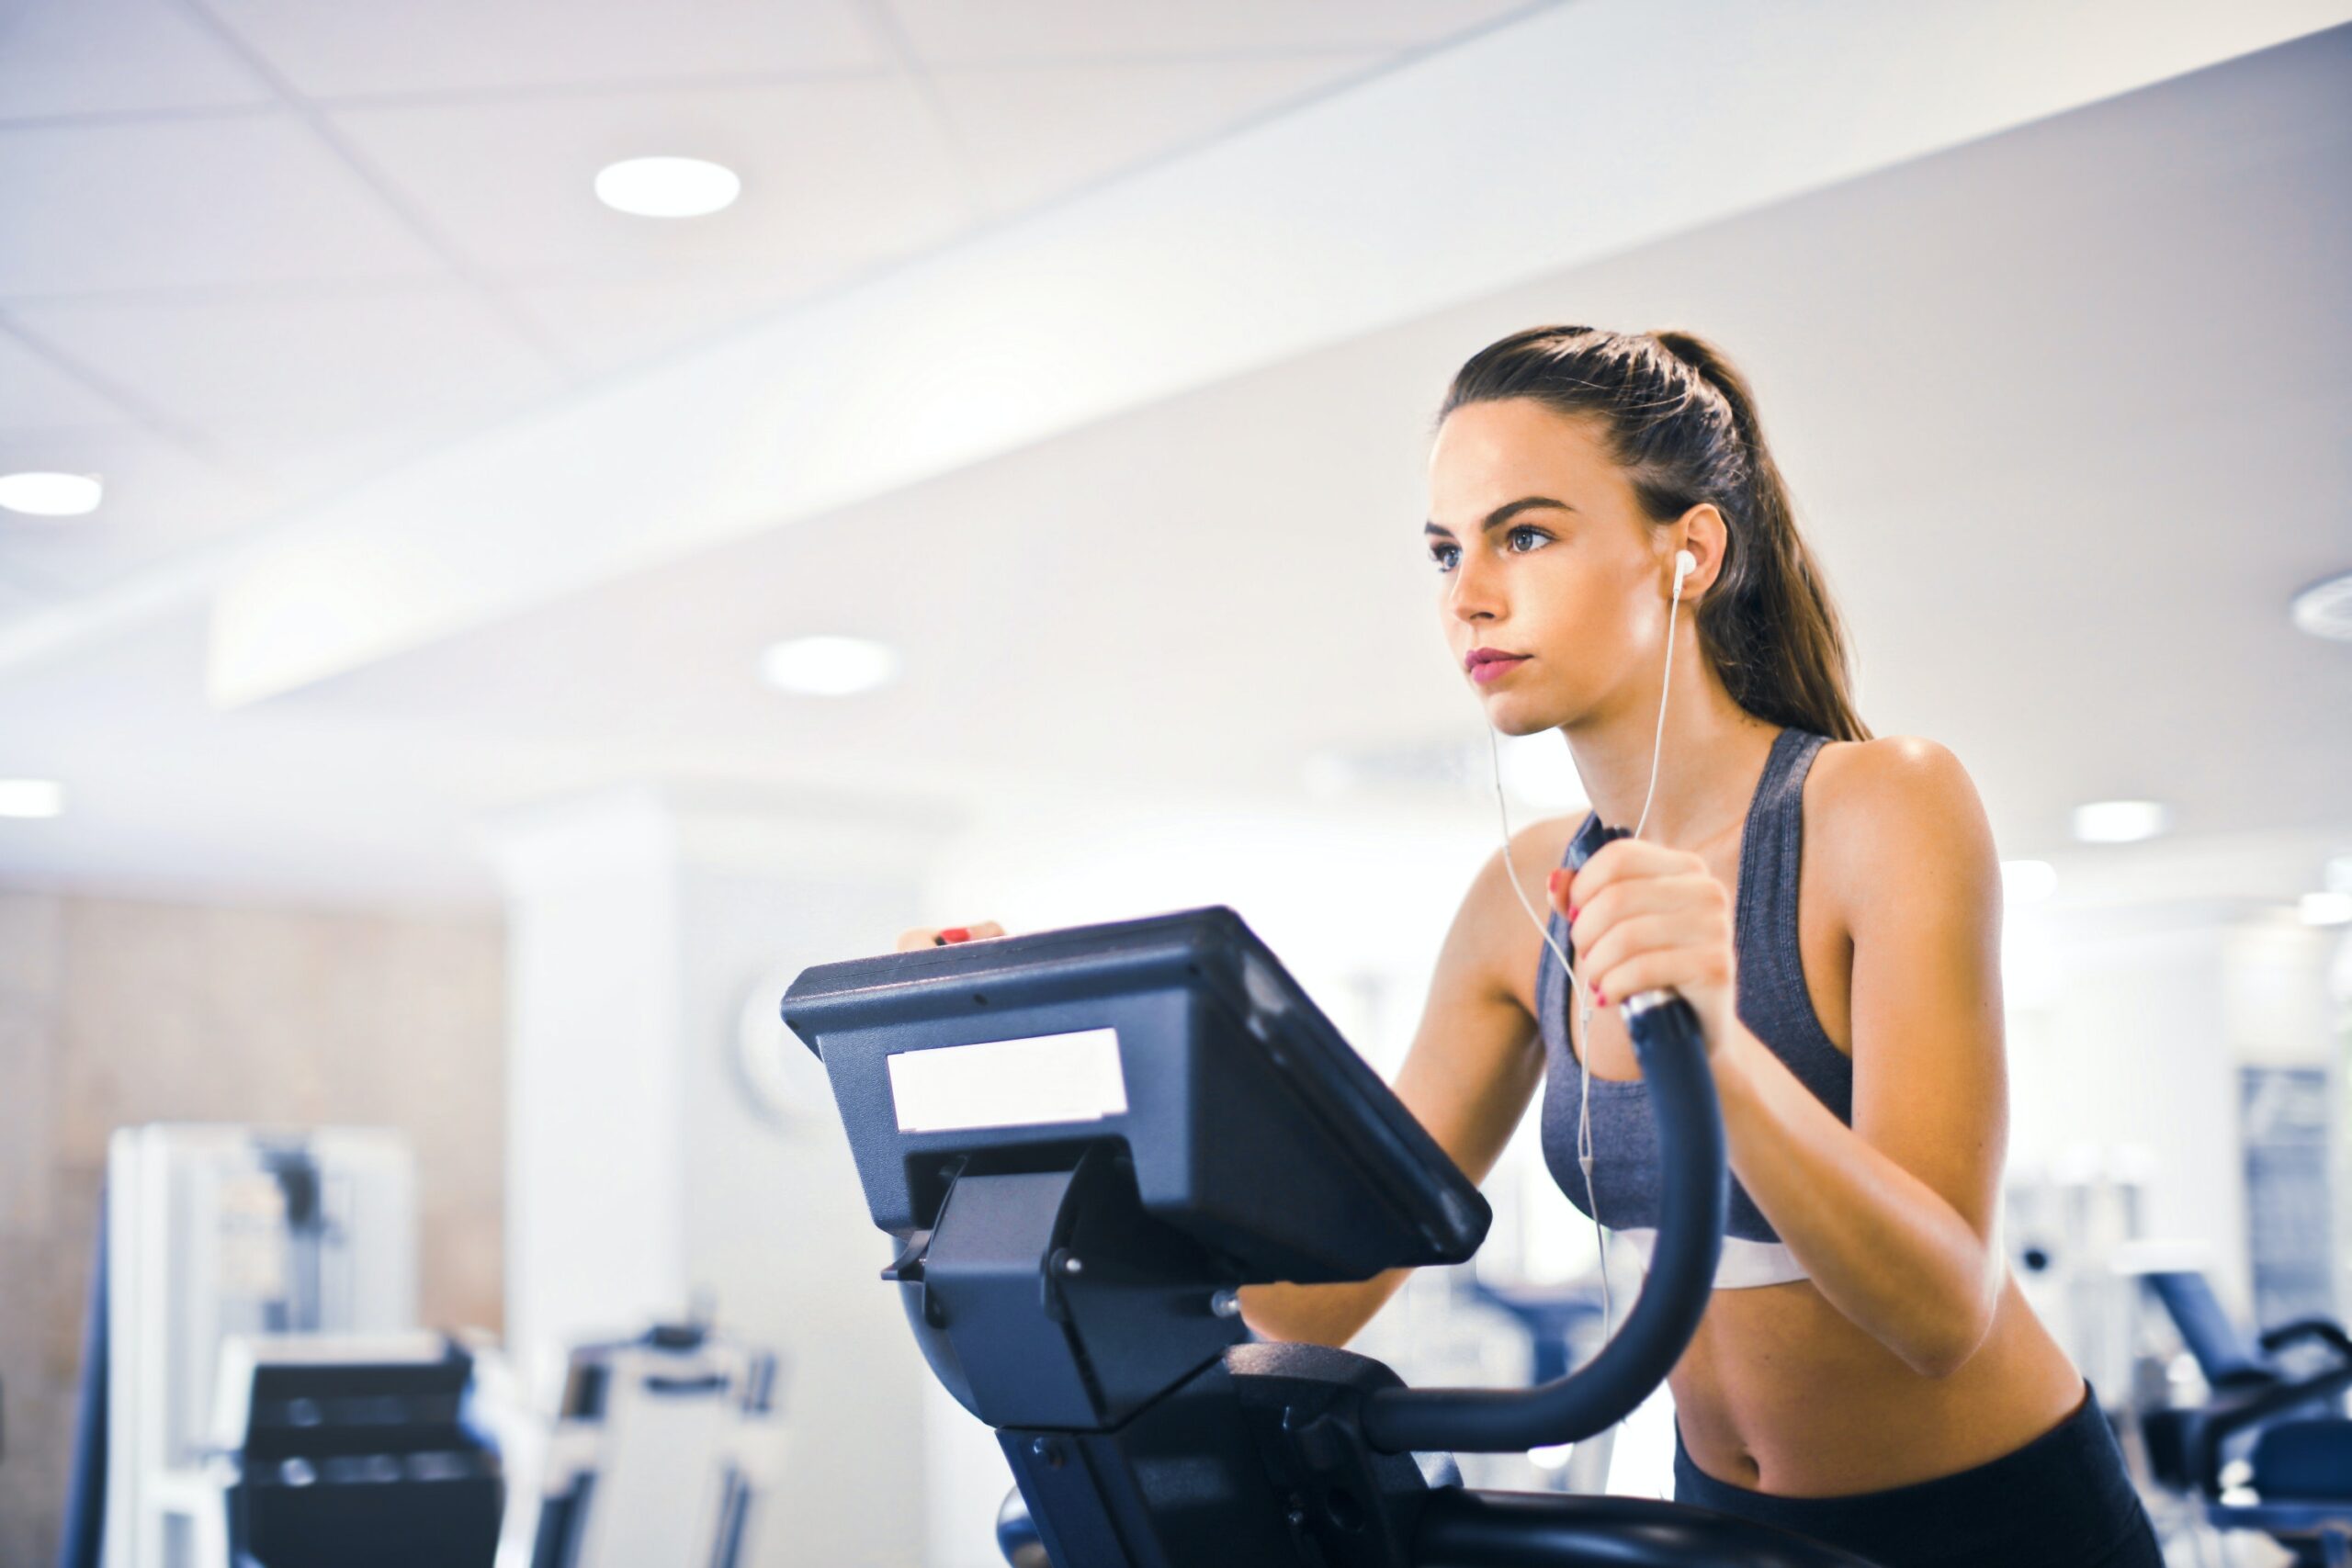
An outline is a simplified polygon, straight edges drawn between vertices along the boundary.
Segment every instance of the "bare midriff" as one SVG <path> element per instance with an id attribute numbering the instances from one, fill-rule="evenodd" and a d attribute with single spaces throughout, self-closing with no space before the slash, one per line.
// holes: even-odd
<path id="1" fill-rule="evenodd" d="M 1699 1470 L 1730 1484 L 1785 1496 L 1820 1497 L 1877 1491 L 1958 1472 L 2013 1451 L 2056 1427 L 2081 1404 L 2085 1384 L 2073 1364 L 2027 1305 L 2013 1275 L 2007 1278 L 1984 1343 L 1957 1371 L 1941 1379 L 1922 1376 L 1832 1306 L 1811 1281 L 1714 1292 L 1697 1334 L 1668 1379 L 1683 1441 Z"/>

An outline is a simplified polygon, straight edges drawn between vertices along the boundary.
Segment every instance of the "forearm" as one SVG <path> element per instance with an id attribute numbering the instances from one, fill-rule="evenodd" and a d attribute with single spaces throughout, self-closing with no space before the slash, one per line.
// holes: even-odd
<path id="1" fill-rule="evenodd" d="M 1844 1123 L 1745 1027 L 1717 1055 L 1715 1075 L 1733 1172 L 1827 1301 L 1924 1376 L 1946 1376 L 1969 1359 L 1989 1327 L 2002 1277 L 1996 1252 L 1942 1196 Z"/>
<path id="2" fill-rule="evenodd" d="M 1252 1330 L 1270 1339 L 1341 1347 L 1359 1333 L 1412 1271 L 1396 1268 L 1365 1281 L 1314 1285 L 1281 1283 L 1247 1286 L 1238 1292 L 1243 1319 Z"/>

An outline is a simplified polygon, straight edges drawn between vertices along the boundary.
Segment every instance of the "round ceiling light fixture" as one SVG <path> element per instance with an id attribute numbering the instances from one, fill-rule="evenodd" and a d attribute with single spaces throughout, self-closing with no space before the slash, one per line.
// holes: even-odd
<path id="1" fill-rule="evenodd" d="M 2340 641 L 2352 641 L 2352 572 L 2346 572 L 2312 584 L 2297 592 L 2290 604 L 2290 616 L 2297 628 L 2312 636 Z"/>
<path id="2" fill-rule="evenodd" d="M 887 645 L 863 638 L 835 636 L 813 636 L 774 644 L 763 651 L 760 664 L 762 678 L 773 687 L 797 694 L 831 696 L 854 694 L 882 686 L 896 676 L 899 661 L 898 652 Z"/>
<path id="3" fill-rule="evenodd" d="M 655 156 L 624 160 L 601 168 L 594 180 L 595 194 L 609 207 L 632 215 L 662 218 L 684 218 L 707 215 L 729 207 L 740 195 L 741 181 L 733 171 L 715 163 L 688 157 Z"/>
<path id="4" fill-rule="evenodd" d="M 2161 803 L 2143 800 L 2116 800 L 2088 803 L 2076 807 L 2073 814 L 2074 833 L 2078 840 L 2089 843 L 2125 843 L 2147 840 L 2163 832 L 2168 821 L 2168 812 Z"/>
<path id="5" fill-rule="evenodd" d="M 86 514 L 96 510 L 102 501 L 103 486 L 99 476 L 54 472 L 27 471 L 0 476 L 0 507 L 24 513 L 46 516 L 71 516 Z"/>
<path id="6" fill-rule="evenodd" d="M 2314 892 L 2302 895 L 2299 900 L 2298 912 L 2302 922 L 2308 926 L 2322 927 L 2352 923 L 2352 893 Z"/>
<path id="7" fill-rule="evenodd" d="M 32 779 L 0 779 L 0 818 L 45 818 L 57 817 L 62 813 L 62 792 L 61 784 L 54 781 Z"/>

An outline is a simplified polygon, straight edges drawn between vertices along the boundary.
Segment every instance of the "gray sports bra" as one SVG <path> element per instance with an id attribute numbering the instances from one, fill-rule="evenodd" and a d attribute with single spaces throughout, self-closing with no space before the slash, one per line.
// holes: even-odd
<path id="1" fill-rule="evenodd" d="M 1851 1124 L 1852 1064 L 1822 1030 L 1806 989 L 1799 950 L 1797 911 L 1804 776 L 1826 737 L 1790 727 L 1775 738 L 1742 830 L 1734 939 L 1737 970 L 1736 1012 L 1742 1023 L 1842 1121 Z M 1600 1224 L 1634 1240 L 1647 1259 L 1657 1223 L 1657 1129 L 1645 1081 L 1589 1078 L 1593 1186 Z M 1581 1071 L 1570 1042 L 1566 971 L 1546 943 L 1540 957 L 1535 998 L 1547 1064 L 1541 1127 L 1543 1153 L 1555 1178 L 1579 1210 L 1593 1214 L 1577 1150 Z M 1801 1280 L 1808 1276 L 1734 1177 L 1716 1288 L 1745 1288 Z M 1571 952 L 1566 916 L 1555 913 L 1549 925 L 1554 939 Z"/>

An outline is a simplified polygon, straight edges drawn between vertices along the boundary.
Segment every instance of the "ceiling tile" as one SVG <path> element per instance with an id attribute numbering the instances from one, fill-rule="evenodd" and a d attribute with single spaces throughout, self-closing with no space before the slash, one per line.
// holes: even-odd
<path id="1" fill-rule="evenodd" d="M 416 279 L 444 275 L 447 270 L 301 119 L 291 113 L 258 113 L 146 123 L 45 124 L 0 131 L 0 297 L 302 282 Z"/>
<path id="2" fill-rule="evenodd" d="M 156 112 L 260 105 L 275 101 L 272 90 L 180 5 L 168 0 L 19 0 L 0 6 L 0 121 L 62 115 Z"/>
<path id="3" fill-rule="evenodd" d="M 869 69 L 882 63 L 874 40 L 848 0 L 669 0 L 656 6 L 639 0 L 402 0 L 397 5 L 322 5 L 313 0 L 208 0 L 216 13 L 310 97 L 669 81 L 684 78 Z"/>
<path id="4" fill-rule="evenodd" d="M 32 467 L 99 474 L 106 487 L 99 510 L 78 518 L 34 518 L 0 511 L 0 581 L 52 589 L 62 593 L 88 592 L 141 568 L 244 530 L 273 513 L 281 502 L 278 493 L 248 477 L 233 475 L 142 429 L 0 433 L 0 472 Z"/>
<path id="5" fill-rule="evenodd" d="M 129 423 L 131 417 L 109 400 L 51 363 L 0 326 L 0 434 L 21 430 Z"/>
<path id="6" fill-rule="evenodd" d="M 1102 0 L 887 0 L 918 52 L 934 69 L 1012 61 L 1137 58 L 1306 51 L 1400 51 L 1439 42 L 1512 14 L 1544 8 L 1529 0 L 1186 0 L 1181 5 L 1106 4 Z"/>
<path id="7" fill-rule="evenodd" d="M 975 220 L 975 197 L 961 186 L 952 152 L 933 116 L 901 76 L 882 75 L 765 86 L 623 92 L 526 101 L 338 110 L 334 122 L 461 253 L 487 269 L 536 281 L 661 281 L 687 267 L 783 265 L 826 272 L 890 257 L 943 241 Z M 614 160 L 653 154 L 700 156 L 723 164 L 741 175 L 744 191 L 732 207 L 704 219 L 669 220 L 637 218 L 605 208 L 593 193 L 594 173 Z"/>
<path id="8" fill-rule="evenodd" d="M 933 78 L 996 211 L 1013 211 L 1165 152 L 1202 141 L 1372 68 L 1385 56 L 1375 51 L 1242 59 L 1004 67 L 935 73 Z"/>
<path id="9" fill-rule="evenodd" d="M 824 288 L 836 276 L 819 269 L 775 266 L 752 274 L 698 272 L 659 285 L 592 283 L 562 284 L 515 289 L 509 296 L 582 370 L 605 373 L 639 364 L 752 321 Z"/>
<path id="10" fill-rule="evenodd" d="M 29 328 L 99 373 L 134 386 L 164 415 L 213 439 L 295 490 L 340 481 L 560 392 L 565 385 L 545 360 L 473 292 L 454 287 L 402 290 L 342 290 L 195 302 L 141 300 L 85 301 L 25 307 L 18 313 Z"/>

